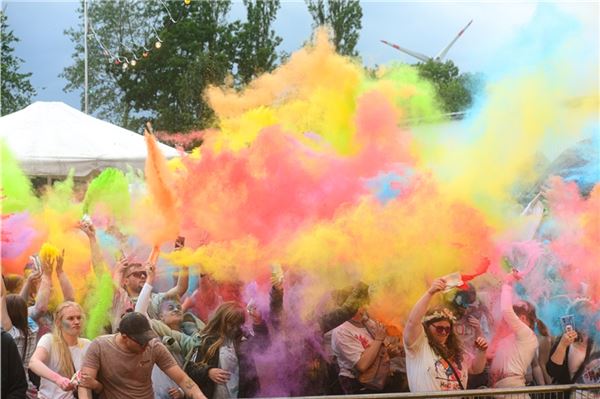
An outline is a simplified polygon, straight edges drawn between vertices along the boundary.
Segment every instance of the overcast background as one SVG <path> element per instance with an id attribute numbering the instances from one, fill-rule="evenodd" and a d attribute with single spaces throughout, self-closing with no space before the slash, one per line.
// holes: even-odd
<path id="1" fill-rule="evenodd" d="M 398 61 L 413 63 L 413 59 L 381 43 L 379 39 L 385 39 L 410 49 L 432 56 L 439 52 L 470 19 L 474 22 L 447 55 L 465 72 L 485 72 L 496 51 L 511 40 L 531 19 L 540 3 L 534 2 L 434 2 L 366 1 L 362 4 L 363 17 L 358 50 L 365 64 L 372 65 Z M 15 46 L 15 54 L 25 60 L 20 72 L 32 72 L 31 81 L 38 93 L 34 100 L 49 101 L 61 101 L 80 109 L 79 94 L 62 92 L 66 82 L 58 76 L 66 65 L 70 65 L 74 46 L 63 33 L 66 28 L 77 26 L 79 2 L 51 0 L 39 1 L 15 0 L 2 0 L 2 6 L 8 18 L 9 27 L 20 40 Z M 278 50 L 289 52 L 297 49 L 310 37 L 312 20 L 303 1 L 283 1 L 275 25 L 275 31 L 284 39 Z M 551 2 L 567 15 L 573 16 L 581 23 L 583 31 L 582 40 L 589 44 L 593 59 L 597 61 L 600 46 L 599 7 L 597 1 L 570 1 L 566 2 Z M 234 2 L 230 17 L 243 19 L 246 13 L 242 2 Z"/>

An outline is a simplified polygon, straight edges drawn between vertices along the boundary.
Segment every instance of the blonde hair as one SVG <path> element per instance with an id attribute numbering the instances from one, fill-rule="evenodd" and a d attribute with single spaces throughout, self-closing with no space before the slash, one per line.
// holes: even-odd
<path id="1" fill-rule="evenodd" d="M 65 339 L 62 324 L 64 310 L 71 307 L 78 309 L 82 316 L 82 321 L 84 318 L 84 311 L 78 303 L 70 301 L 65 301 L 57 307 L 54 313 L 54 326 L 52 334 L 52 352 L 58 357 L 58 370 L 56 370 L 59 374 L 69 379 L 75 372 L 74 366 L 69 347 Z"/>

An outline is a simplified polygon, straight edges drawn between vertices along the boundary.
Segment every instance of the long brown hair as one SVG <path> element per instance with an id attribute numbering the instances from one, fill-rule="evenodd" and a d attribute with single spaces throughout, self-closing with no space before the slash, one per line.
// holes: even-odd
<path id="1" fill-rule="evenodd" d="M 80 311 L 83 321 L 84 313 L 80 305 L 75 302 L 70 301 L 66 301 L 57 306 L 54 315 L 54 326 L 52 334 L 52 351 L 57 355 L 58 361 L 58 373 L 65 377 L 70 378 L 75 372 L 74 366 L 69 347 L 64 337 L 64 333 L 62 325 L 62 321 L 64 317 L 64 310 L 70 307 L 74 307 Z"/>
<path id="2" fill-rule="evenodd" d="M 6 295 L 6 305 L 9 317 L 14 327 L 16 327 L 21 333 L 24 338 L 25 344 L 21 354 L 21 357 L 24 362 L 27 352 L 28 345 L 33 344 L 28 341 L 30 331 L 28 323 L 28 314 L 27 303 L 20 295 L 12 294 Z"/>
<path id="3" fill-rule="evenodd" d="M 462 363 L 463 351 L 461 342 L 455 333 L 453 327 L 453 320 L 448 317 L 444 316 L 442 317 L 432 318 L 422 323 L 430 346 L 437 355 L 449 360 L 453 361 L 458 364 Z M 448 321 L 450 324 L 451 329 L 445 344 L 445 346 L 437 342 L 429 330 L 430 325 L 441 320 Z M 441 307 L 436 307 L 427 312 L 426 317 L 432 315 L 439 313 L 453 315 L 448 309 Z"/>
<path id="4" fill-rule="evenodd" d="M 537 326 L 538 333 L 543 336 L 549 336 L 549 332 L 547 326 L 539 319 L 537 317 L 535 306 L 529 302 L 525 301 L 521 301 L 513 306 L 513 310 L 517 316 L 524 315 L 529 322 L 533 331 L 535 331 Z"/>
<path id="5" fill-rule="evenodd" d="M 217 339 L 206 351 L 200 362 L 205 363 L 214 356 L 225 341 L 227 337 L 234 339 L 234 340 L 241 339 L 241 336 L 231 336 L 241 328 L 245 321 L 245 310 L 241 305 L 236 302 L 226 302 L 219 306 L 202 331 L 200 335 L 202 342 L 208 338 Z"/>

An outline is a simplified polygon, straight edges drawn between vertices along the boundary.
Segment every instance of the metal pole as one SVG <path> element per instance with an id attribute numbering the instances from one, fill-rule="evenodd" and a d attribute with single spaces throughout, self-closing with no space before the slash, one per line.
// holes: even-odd
<path id="1" fill-rule="evenodd" d="M 84 113 L 88 114 L 88 46 L 87 42 L 88 34 L 88 25 L 87 4 L 87 0 L 83 0 L 84 22 Z"/>

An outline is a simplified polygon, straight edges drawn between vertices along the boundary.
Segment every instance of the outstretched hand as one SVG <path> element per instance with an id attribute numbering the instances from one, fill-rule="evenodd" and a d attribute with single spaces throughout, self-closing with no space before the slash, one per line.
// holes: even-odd
<path id="1" fill-rule="evenodd" d="M 63 272 L 63 267 L 65 250 L 64 247 L 61 252 L 61 254 L 56 257 L 56 271 L 57 275 Z"/>
<path id="2" fill-rule="evenodd" d="M 43 275 L 47 276 L 51 276 L 56 263 L 56 258 L 50 254 L 46 254 L 46 255 L 40 257 Z"/>
<path id="3" fill-rule="evenodd" d="M 82 231 L 89 237 L 87 238 L 94 238 L 96 234 L 96 232 L 95 228 L 92 223 L 87 222 L 83 221 L 80 221 L 77 227 Z"/>
<path id="4" fill-rule="evenodd" d="M 443 291 L 446 287 L 446 281 L 442 278 L 436 278 L 432 283 L 428 291 L 429 294 L 434 295 L 435 293 Z"/>

